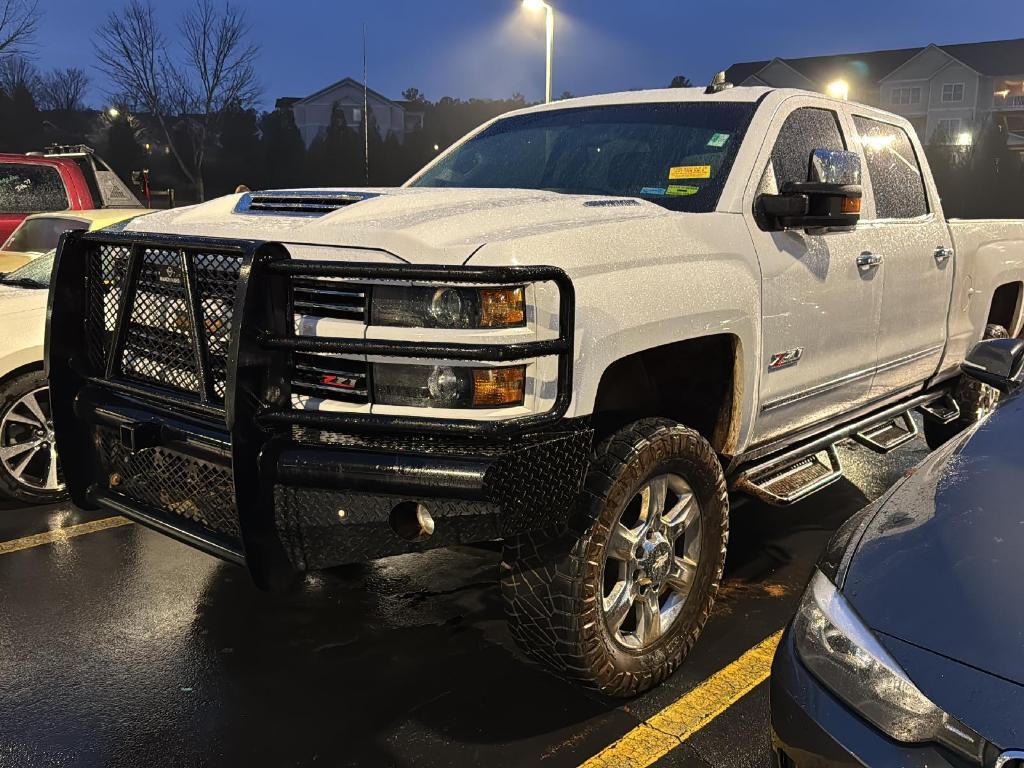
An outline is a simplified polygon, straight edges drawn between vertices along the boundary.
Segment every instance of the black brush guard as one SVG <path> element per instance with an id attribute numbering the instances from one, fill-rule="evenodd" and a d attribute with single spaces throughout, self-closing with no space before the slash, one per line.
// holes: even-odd
<path id="1" fill-rule="evenodd" d="M 287 585 L 302 571 L 437 546 L 486 540 L 565 523 L 589 462 L 592 433 L 585 421 L 563 419 L 571 397 L 573 288 L 563 271 L 546 267 L 483 268 L 293 260 L 282 243 L 126 233 L 66 233 L 58 250 L 48 306 L 46 361 L 58 447 L 68 488 L 76 505 L 120 513 L 221 558 L 247 565 L 257 584 L 268 589 Z M 551 280 L 560 292 L 558 339 L 499 345 L 431 343 L 295 336 L 291 283 L 293 278 L 434 281 L 449 284 L 511 284 Z M 557 354 L 559 377 L 554 408 L 548 413 L 494 422 L 303 410 L 291 406 L 292 354 L 301 352 L 503 362 Z M 391 514 L 398 505 L 423 502 L 436 520 L 435 534 L 424 541 L 400 537 Z"/>

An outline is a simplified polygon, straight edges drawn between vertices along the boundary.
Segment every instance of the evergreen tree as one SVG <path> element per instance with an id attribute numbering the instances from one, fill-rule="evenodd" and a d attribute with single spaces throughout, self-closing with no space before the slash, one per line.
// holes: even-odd
<path id="1" fill-rule="evenodd" d="M 343 109 L 339 104 L 335 104 L 332 109 L 329 126 L 312 142 L 307 155 L 307 177 L 310 183 L 317 186 L 345 186 L 354 173 L 362 173 L 362 152 L 355 131 L 349 128 Z"/>
<path id="2" fill-rule="evenodd" d="M 18 153 L 42 149 L 45 142 L 42 119 L 30 90 L 22 83 L 13 88 L 13 93 L 0 92 L 0 146 L 3 146 L 5 151 Z"/>
<path id="3" fill-rule="evenodd" d="M 1018 199 L 1020 192 L 1017 159 L 1007 145 L 1007 135 L 1002 122 L 990 116 L 976 139 L 970 161 L 970 182 L 973 188 L 969 198 L 970 202 L 969 217 L 1012 217 L 1019 208 Z"/>
<path id="4" fill-rule="evenodd" d="M 128 117 L 122 116 L 109 121 L 109 125 L 103 135 L 101 153 L 105 160 L 124 182 L 131 187 L 132 183 L 131 175 L 133 171 L 138 171 L 148 167 L 146 152 L 138 139 L 137 128 Z"/>
<path id="5" fill-rule="evenodd" d="M 293 112 L 289 109 L 278 109 L 263 115 L 260 121 L 261 145 L 261 166 L 265 185 L 270 188 L 286 188 L 299 186 L 304 183 L 304 172 L 306 160 L 306 147 L 295 124 Z"/>
<path id="6" fill-rule="evenodd" d="M 265 185 L 265 169 L 260 162 L 262 154 L 257 119 L 255 110 L 235 107 L 225 111 L 221 118 L 221 130 L 218 140 L 218 151 L 211 164 L 206 181 L 211 197 L 233 192 L 238 185 L 243 184 L 254 190 Z"/>

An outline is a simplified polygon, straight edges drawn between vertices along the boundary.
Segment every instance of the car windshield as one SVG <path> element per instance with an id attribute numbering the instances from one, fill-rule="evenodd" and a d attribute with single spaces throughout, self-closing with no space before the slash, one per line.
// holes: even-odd
<path id="1" fill-rule="evenodd" d="M 0 275 L 0 283 L 29 288 L 48 288 L 55 260 L 55 249 L 46 254 L 29 262 L 12 272 Z"/>
<path id="2" fill-rule="evenodd" d="M 409 185 L 416 187 L 502 188 L 535 189 L 571 194 L 641 197 L 674 210 L 705 212 L 714 210 L 756 104 L 750 103 L 673 102 L 638 105 L 618 105 L 537 112 L 501 119 L 448 154 Z"/>
<path id="3" fill-rule="evenodd" d="M 70 230 L 82 230 L 87 228 L 87 224 L 79 220 L 61 217 L 47 217 L 26 219 L 11 235 L 3 247 L 4 251 L 27 253 L 46 253 L 56 248 L 60 237 L 63 232 Z"/>

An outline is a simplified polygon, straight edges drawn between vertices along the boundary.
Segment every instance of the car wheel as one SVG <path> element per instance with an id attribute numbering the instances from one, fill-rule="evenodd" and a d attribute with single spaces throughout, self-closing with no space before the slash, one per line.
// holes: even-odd
<path id="1" fill-rule="evenodd" d="M 656 685 L 670 675 L 690 652 L 709 616 L 721 578 L 728 535 L 728 500 L 723 470 L 711 445 L 695 431 L 663 418 L 637 421 L 604 440 L 596 449 L 573 522 L 567 531 L 524 534 L 505 542 L 502 566 L 502 593 L 513 637 L 525 652 L 561 676 L 613 697 L 632 697 Z"/>
<path id="2" fill-rule="evenodd" d="M 31 371 L 11 378 L 0 384 L 0 495 L 28 504 L 50 503 L 66 499 L 66 490 L 57 460 L 47 383 L 42 371 Z"/>
<path id="3" fill-rule="evenodd" d="M 934 450 L 965 429 L 981 419 L 995 408 L 1001 396 L 998 390 L 966 375 L 961 375 L 957 383 L 954 396 L 960 410 L 960 417 L 949 424 L 942 424 L 930 418 L 924 418 L 924 431 L 926 443 L 930 449 Z M 983 339 L 1004 339 L 1010 337 L 1007 331 L 1002 325 L 988 324 L 984 333 Z"/>

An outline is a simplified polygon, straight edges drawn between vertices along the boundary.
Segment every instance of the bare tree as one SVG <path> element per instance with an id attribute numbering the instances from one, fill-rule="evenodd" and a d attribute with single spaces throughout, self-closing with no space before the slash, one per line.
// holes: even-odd
<path id="1" fill-rule="evenodd" d="M 44 110 L 74 112 L 84 108 L 84 99 L 90 80 L 89 76 L 83 69 L 75 67 L 55 69 L 43 75 L 40 80 L 37 101 L 39 108 Z"/>
<path id="2" fill-rule="evenodd" d="M 224 111 L 229 108 L 247 108 L 258 98 L 259 90 L 254 63 L 259 49 L 248 42 L 249 29 L 244 12 L 228 4 L 217 10 L 211 0 L 197 0 L 196 5 L 184 14 L 180 30 L 182 58 L 178 62 L 169 56 L 166 39 L 157 25 L 152 5 L 142 0 L 130 0 L 121 13 L 112 13 L 96 34 L 95 45 L 100 69 L 109 77 L 119 92 L 139 104 L 156 119 L 182 172 L 195 189 L 200 200 L 204 199 L 203 171 L 207 152 L 218 133 Z"/>
<path id="3" fill-rule="evenodd" d="M 19 88 L 24 88 L 32 97 L 38 106 L 39 96 L 41 92 L 42 78 L 36 66 L 30 60 L 18 55 L 11 55 L 0 60 L 0 89 L 12 99 Z"/>
<path id="4" fill-rule="evenodd" d="M 26 53 L 33 45 L 41 14 L 38 5 L 38 0 L 0 0 L 0 56 L 9 56 Z"/>
<path id="5" fill-rule="evenodd" d="M 173 92 L 178 102 L 179 113 L 186 117 L 192 138 L 193 164 L 196 169 L 202 169 L 208 147 L 219 134 L 226 109 L 244 109 L 256 102 L 260 92 L 254 65 L 259 49 L 247 41 L 250 30 L 243 11 L 227 3 L 218 11 L 211 0 L 198 0 L 197 4 L 184 14 L 181 29 L 184 42 L 185 69 L 182 76 L 176 78 Z M 197 174 L 197 190 L 201 200 L 204 196 L 202 172 Z"/>

